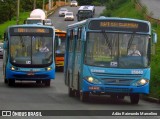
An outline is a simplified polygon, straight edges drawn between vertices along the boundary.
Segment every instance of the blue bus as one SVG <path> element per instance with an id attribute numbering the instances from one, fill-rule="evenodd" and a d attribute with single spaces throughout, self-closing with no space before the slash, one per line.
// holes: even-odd
<path id="1" fill-rule="evenodd" d="M 91 18 L 83 21 L 68 25 L 67 29 L 65 61 L 64 71 L 65 83 L 68 87 L 68 92 L 69 96 L 79 96 L 81 101 L 89 101 L 90 95 L 108 95 L 112 97 L 110 98 L 122 99 L 126 96 L 130 96 L 130 100 L 132 104 L 138 104 L 140 96 L 140 94 L 149 94 L 150 66 L 152 46 L 156 43 L 157 38 L 157 34 L 152 31 L 150 22 L 142 20 L 126 18 L 122 18 L 102 17 L 102 16 L 98 18 Z"/>
<path id="2" fill-rule="evenodd" d="M 7 85 L 12 86 L 17 82 L 15 82 L 16 80 L 25 81 L 36 81 L 36 83 L 42 83 L 46 85 L 44 86 L 50 86 L 51 79 L 55 79 L 55 61 L 54 56 L 55 58 L 54 48 L 55 30 L 54 28 L 49 26 L 39 25 L 33 24 L 35 25 L 17 25 L 11 26 L 7 28 L 4 34 L 4 51 L 3 64 L 3 68 L 4 82 L 9 84 Z"/>

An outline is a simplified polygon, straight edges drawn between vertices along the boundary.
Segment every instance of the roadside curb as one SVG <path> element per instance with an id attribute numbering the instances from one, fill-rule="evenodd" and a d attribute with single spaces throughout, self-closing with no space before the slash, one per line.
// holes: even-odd
<path id="1" fill-rule="evenodd" d="M 146 96 L 142 95 L 141 98 L 141 99 L 152 102 L 156 103 L 160 103 L 160 99 L 154 98 L 155 97 Z"/>

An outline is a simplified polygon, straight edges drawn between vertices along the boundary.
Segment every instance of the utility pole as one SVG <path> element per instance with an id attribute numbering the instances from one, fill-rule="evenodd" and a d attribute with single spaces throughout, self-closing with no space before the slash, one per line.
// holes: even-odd
<path id="1" fill-rule="evenodd" d="M 59 1 L 58 6 L 60 6 L 60 0 Z"/>
<path id="2" fill-rule="evenodd" d="M 17 20 L 17 26 L 19 23 L 19 10 L 20 4 L 20 0 L 17 0 L 17 18 L 16 22 Z"/>
<path id="3" fill-rule="evenodd" d="M 51 8 L 51 0 L 49 0 L 49 11 Z"/>
<path id="4" fill-rule="evenodd" d="M 45 0 L 43 0 L 43 7 L 42 7 L 44 11 L 45 9 Z"/>
<path id="5" fill-rule="evenodd" d="M 34 0 L 33 9 L 36 9 L 36 0 Z"/>

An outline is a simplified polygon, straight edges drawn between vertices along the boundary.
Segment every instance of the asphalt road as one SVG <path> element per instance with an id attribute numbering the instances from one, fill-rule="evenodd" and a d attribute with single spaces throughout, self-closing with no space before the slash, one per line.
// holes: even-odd
<path id="1" fill-rule="evenodd" d="M 56 79 L 51 81 L 51 87 L 45 87 L 44 85 L 40 84 L 39 85 L 34 82 L 16 82 L 16 85 L 13 87 L 7 87 L 9 86 L 3 83 L 2 72 L 2 60 L 0 60 L 0 71 L 1 69 L 0 76 L 0 110 L 106 110 L 154 110 L 158 110 L 160 109 L 160 105 L 155 103 L 148 102 L 141 99 L 138 105 L 134 105 L 130 104 L 130 100 L 129 97 L 125 97 L 125 99 L 123 100 L 119 100 L 113 99 L 107 96 L 91 96 L 90 101 L 91 102 L 85 103 L 81 102 L 78 98 L 69 98 L 67 88 L 64 84 L 64 80 L 63 76 L 64 76 L 62 72 L 56 72 Z M 100 116 L 96 117 L 88 116 L 87 119 L 92 119 L 90 118 L 99 119 L 106 119 L 106 117 L 104 116 Z M 62 119 L 60 118 L 71 119 L 75 117 L 64 116 L 64 117 L 59 116 L 55 118 L 58 119 Z M 47 117 L 43 118 L 39 117 L 36 119 L 54 119 L 50 117 Z M 135 118 L 142 119 L 145 117 L 141 116 L 139 116 Z M 81 119 L 83 117 L 79 116 L 78 115 L 77 119 Z M 10 119 L 17 119 L 17 117 L 13 117 Z M 115 118 L 115 116 L 112 116 L 108 118 Z M 122 117 L 118 117 L 123 119 L 125 118 L 123 115 Z M 4 119 L 1 116 L 0 119 Z M 20 119 L 24 118 L 26 117 L 20 117 L 22 118 Z M 54 111 L 52 112 L 55 113 Z M 157 118 L 156 116 L 155 119 Z"/>
<path id="2" fill-rule="evenodd" d="M 140 0 L 140 1 L 143 5 L 147 7 L 147 10 L 149 14 L 151 13 L 154 15 L 152 17 L 159 19 L 160 19 L 160 0 Z"/>
<path id="3" fill-rule="evenodd" d="M 58 15 L 59 9 L 57 9 L 57 10 L 54 14 L 49 16 L 50 20 L 51 18 L 53 22 L 53 26 L 58 29 L 65 30 L 66 30 L 67 25 L 72 24 L 77 22 L 77 17 L 76 16 L 79 6 L 77 7 L 73 7 L 65 6 L 65 9 L 66 7 L 69 11 L 73 12 L 75 19 L 74 21 L 64 21 L 64 17 L 59 17 L 59 13 Z M 96 7 L 95 10 L 95 16 L 93 17 L 99 17 L 101 12 L 106 8 L 104 7 Z"/>
<path id="4" fill-rule="evenodd" d="M 107 96 L 91 96 L 90 100 L 87 104 L 82 102 L 77 98 L 70 98 L 68 95 L 68 89 L 64 84 L 64 77 L 63 72 L 56 72 L 56 79 L 51 81 L 51 86 L 49 87 L 45 87 L 44 85 L 40 84 L 39 85 L 34 82 L 16 82 L 16 85 L 13 87 L 7 87 L 9 86 L 3 83 L 2 66 L 3 62 L 4 61 L 0 60 L 0 110 L 41 110 L 39 111 L 46 110 L 98 110 L 106 110 L 104 113 L 107 113 L 107 110 L 125 110 L 152 110 L 150 111 L 158 110 L 160 109 L 160 105 L 155 103 L 148 102 L 143 100 L 140 100 L 138 105 L 134 105 L 130 104 L 130 99 L 126 96 L 124 100 L 119 100 L 113 99 Z M 37 117 L 37 119 L 76 119 L 98 119 L 115 118 L 122 119 L 129 118 L 127 116 L 76 116 L 78 117 L 72 116 L 63 116 L 62 112 L 62 116 L 50 117 Z M 49 17 L 56 22 L 54 22 L 55 27 L 61 29 L 65 30 L 66 26 L 69 24 L 76 22 L 77 21 L 64 21 L 63 17 L 59 18 L 57 12 L 52 16 Z M 149 118 L 156 119 L 160 117 L 152 116 L 128 116 L 132 119 L 147 119 L 145 118 L 151 119 Z M 104 8 L 97 7 L 96 13 L 97 17 L 98 15 L 103 9 Z M 69 9 L 74 11 L 75 15 L 78 8 L 74 8 L 66 7 Z M 33 117 L 20 117 L 18 118 L 23 119 L 21 118 L 28 119 L 33 119 Z M 10 119 L 17 119 L 18 117 L 14 117 L 10 117 Z M 0 118 L 1 119 L 5 119 L 7 118 L 1 117 Z M 74 114 L 76 113 L 73 111 L 73 115 Z M 52 113 L 57 113 L 53 111 Z"/>

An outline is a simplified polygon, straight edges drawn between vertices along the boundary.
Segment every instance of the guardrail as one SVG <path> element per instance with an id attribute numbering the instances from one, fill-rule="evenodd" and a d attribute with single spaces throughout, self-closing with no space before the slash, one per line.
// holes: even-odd
<path id="1" fill-rule="evenodd" d="M 153 23 L 156 23 L 160 25 L 160 20 L 152 17 L 153 13 L 151 11 L 150 14 L 146 13 L 144 15 L 147 20 Z M 143 5 L 141 5 L 141 3 L 136 0 L 135 5 L 135 6 L 138 11 L 142 11 L 143 7 Z M 147 12 L 147 11 L 146 10 L 146 12 Z"/>

